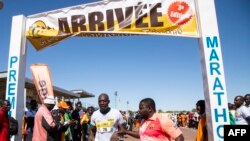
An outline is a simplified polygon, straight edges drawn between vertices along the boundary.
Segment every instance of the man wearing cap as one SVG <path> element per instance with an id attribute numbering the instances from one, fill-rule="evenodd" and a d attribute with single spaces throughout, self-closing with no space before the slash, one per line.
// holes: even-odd
<path id="1" fill-rule="evenodd" d="M 62 141 L 72 141 L 73 139 L 73 132 L 71 132 L 70 127 L 70 126 L 74 125 L 74 122 L 70 119 L 69 118 L 67 112 L 67 111 L 69 108 L 68 104 L 64 101 L 60 101 L 58 104 L 59 111 L 60 115 L 60 122 L 63 126 L 60 128 L 58 133 L 59 137 L 58 136 L 57 140 Z"/>
<path id="2" fill-rule="evenodd" d="M 44 98 L 44 103 L 40 106 L 35 116 L 34 126 L 33 131 L 33 136 L 32 141 L 51 141 L 55 140 L 56 137 L 54 136 L 56 131 L 58 130 L 60 125 L 55 123 L 55 122 L 53 119 L 50 111 L 52 110 L 55 105 L 55 101 L 54 97 L 50 97 L 50 96 L 45 99 Z"/>

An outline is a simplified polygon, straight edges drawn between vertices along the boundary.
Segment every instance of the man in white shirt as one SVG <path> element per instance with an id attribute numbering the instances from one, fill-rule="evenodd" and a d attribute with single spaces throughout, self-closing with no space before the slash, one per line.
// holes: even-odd
<path id="1" fill-rule="evenodd" d="M 90 132 L 89 141 L 116 141 L 118 136 L 118 134 L 114 132 L 117 131 L 119 126 L 119 129 L 124 130 L 123 125 L 122 127 L 123 120 L 122 115 L 119 110 L 110 108 L 109 105 L 110 102 L 109 97 L 107 94 L 103 93 L 98 97 L 99 110 L 95 111 L 91 117 L 91 123 Z"/>
<path id="2" fill-rule="evenodd" d="M 244 104 L 244 97 L 242 96 L 236 96 L 234 100 L 234 103 L 236 107 L 235 118 L 236 125 L 250 125 L 250 112 Z"/>

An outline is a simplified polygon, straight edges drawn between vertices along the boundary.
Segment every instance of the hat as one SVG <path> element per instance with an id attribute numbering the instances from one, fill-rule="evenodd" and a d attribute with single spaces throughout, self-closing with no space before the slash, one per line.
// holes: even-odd
<path id="1" fill-rule="evenodd" d="M 53 96 L 48 96 L 48 97 L 44 99 L 44 103 L 47 104 L 55 104 L 55 100 Z"/>
<path id="2" fill-rule="evenodd" d="M 64 101 L 60 101 L 58 104 L 58 107 L 62 108 L 67 109 L 69 108 L 68 104 Z"/>

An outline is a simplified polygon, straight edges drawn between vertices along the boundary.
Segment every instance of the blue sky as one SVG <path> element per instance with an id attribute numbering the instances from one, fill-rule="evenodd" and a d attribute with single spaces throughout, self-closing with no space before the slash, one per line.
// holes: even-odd
<path id="1" fill-rule="evenodd" d="M 26 44 L 28 49 L 26 72 L 27 77 L 32 78 L 29 66 L 35 63 L 47 63 L 50 69 L 54 85 L 68 90 L 79 89 L 83 89 L 96 95 L 96 97 L 84 99 L 83 102 L 97 105 L 97 98 L 100 93 L 105 92 L 109 94 L 111 101 L 110 106 L 114 108 L 115 102 L 114 92 L 118 92 L 117 108 L 124 110 L 130 109 L 137 110 L 139 101 L 144 98 L 151 97 L 156 101 L 157 109 L 168 110 L 190 110 L 195 107 L 196 100 L 204 99 L 199 48 L 197 39 L 184 37 L 156 36 L 134 36 L 132 37 L 92 38 L 72 38 L 65 40 L 58 44 L 38 52 L 34 49 L 30 43 Z M 223 0 L 215 0 L 220 38 L 221 43 L 228 99 L 231 103 L 236 95 L 244 95 L 250 92 L 250 20 L 249 15 L 250 11 L 248 7 L 250 4 L 250 0 Z M 86 0 L 3 0 L 5 5 L 0 12 L 0 71 L 7 71 L 12 16 L 22 14 L 26 16 L 57 9 L 76 5 L 96 1 Z M 125 101 L 129 101 L 128 106 Z"/>

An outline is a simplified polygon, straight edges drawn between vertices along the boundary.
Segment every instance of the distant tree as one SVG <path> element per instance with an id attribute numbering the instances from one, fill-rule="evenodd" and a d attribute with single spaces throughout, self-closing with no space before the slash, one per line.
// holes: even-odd
<path id="1" fill-rule="evenodd" d="M 164 112 L 160 109 L 159 108 L 158 113 L 162 113 Z"/>
<path id="2" fill-rule="evenodd" d="M 192 112 L 196 112 L 197 111 L 195 107 L 194 109 L 193 107 Z"/>
<path id="3" fill-rule="evenodd" d="M 128 113 L 133 113 L 133 111 L 132 110 L 128 110 Z"/>

